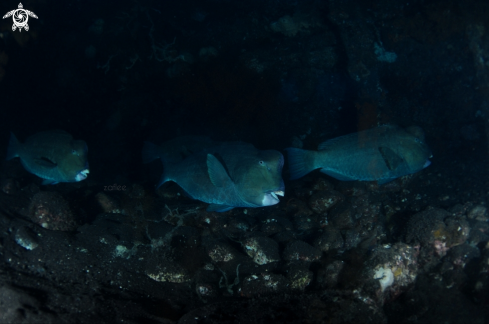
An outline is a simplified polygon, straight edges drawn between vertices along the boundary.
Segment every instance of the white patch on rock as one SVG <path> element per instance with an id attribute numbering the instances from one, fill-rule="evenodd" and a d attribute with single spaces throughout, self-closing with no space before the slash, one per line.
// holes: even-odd
<path id="1" fill-rule="evenodd" d="M 379 282 L 381 286 L 382 291 L 383 293 L 387 287 L 391 286 L 394 282 L 394 275 L 390 268 L 385 269 L 381 266 L 375 273 L 373 278 L 376 279 L 380 279 Z"/>

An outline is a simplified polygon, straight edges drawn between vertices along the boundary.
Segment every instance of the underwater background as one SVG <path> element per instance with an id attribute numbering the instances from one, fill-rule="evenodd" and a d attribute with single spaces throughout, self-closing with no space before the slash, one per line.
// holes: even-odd
<path id="1" fill-rule="evenodd" d="M 5 0 L 0 5 L 0 151 L 0 322 L 19 323 L 344 323 L 487 323 L 489 319 L 489 224 L 488 201 L 489 97 L 489 2 L 482 0 L 461 1 L 261 0 L 143 1 L 29 0 L 21 3 Z M 285 160 L 276 159 L 284 181 L 272 190 L 280 202 L 257 208 L 240 206 L 224 212 L 207 211 L 208 204 L 172 181 L 157 188 L 166 169 L 160 161 L 143 164 L 142 152 L 145 142 L 163 145 L 176 138 L 190 135 L 219 142 L 246 142 L 261 151 L 274 150 L 282 153 Z M 292 181 L 286 148 L 317 150 L 321 143 L 345 135 L 364 131 L 385 125 L 402 128 L 419 127 L 432 156 L 430 165 L 384 184 L 373 181 L 342 181 L 316 170 Z M 86 144 L 89 169 L 75 180 L 44 185 L 42 178 L 29 171 L 24 158 L 11 158 L 11 132 L 22 143 L 37 133 L 62 130 Z M 61 143 L 33 141 L 32 150 Z M 202 144 L 176 152 L 190 157 Z M 41 163 L 60 165 L 53 159 Z"/>

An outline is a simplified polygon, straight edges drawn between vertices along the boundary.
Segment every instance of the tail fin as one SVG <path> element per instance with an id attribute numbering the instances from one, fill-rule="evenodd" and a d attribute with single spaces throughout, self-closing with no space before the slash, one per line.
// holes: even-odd
<path id="1" fill-rule="evenodd" d="M 172 178 L 170 176 L 170 171 L 172 167 L 175 163 L 175 161 L 173 161 L 164 154 L 161 147 L 150 142 L 145 141 L 143 146 L 142 155 L 143 163 L 148 163 L 153 161 L 157 159 L 161 159 L 163 166 L 163 173 L 161 177 L 159 182 L 156 187 L 158 188 L 166 182 L 168 181 L 172 181 Z"/>
<path id="2" fill-rule="evenodd" d="M 9 160 L 19 156 L 19 152 L 20 150 L 21 144 L 17 139 L 13 133 L 11 132 L 7 153 L 6 160 Z"/>
<path id="3" fill-rule="evenodd" d="M 290 179 L 293 180 L 300 178 L 304 176 L 315 169 L 314 165 L 312 160 L 311 162 L 311 157 L 310 153 L 315 153 L 310 151 L 294 148 L 286 148 L 288 156 Z"/>
<path id="4" fill-rule="evenodd" d="M 161 158 L 161 147 L 150 142 L 145 141 L 143 146 L 142 155 L 143 163 L 148 163 L 159 158 Z"/>
<path id="5" fill-rule="evenodd" d="M 158 188 L 165 183 L 173 180 L 171 176 L 172 173 L 171 172 L 173 165 L 175 165 L 175 161 L 173 161 L 170 159 L 161 157 L 161 159 L 163 166 L 163 172 L 161 176 L 160 180 L 156 187 L 157 188 Z"/>

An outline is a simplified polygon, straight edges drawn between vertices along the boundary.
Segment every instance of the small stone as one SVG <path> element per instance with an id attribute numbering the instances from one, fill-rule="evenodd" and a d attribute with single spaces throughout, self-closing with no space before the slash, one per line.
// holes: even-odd
<path id="1" fill-rule="evenodd" d="M 316 178 L 312 186 L 313 191 L 314 190 L 323 191 L 331 191 L 334 189 L 334 185 L 330 182 L 324 178 L 320 177 Z"/>
<path id="2" fill-rule="evenodd" d="M 104 213 L 121 213 L 121 208 L 117 200 L 109 195 L 103 192 L 101 192 L 96 195 L 95 194 L 95 198 L 99 204 L 102 209 Z"/>
<path id="3" fill-rule="evenodd" d="M 285 277 L 281 275 L 277 274 L 269 273 L 263 273 L 259 275 L 251 275 L 244 278 L 240 291 L 240 295 L 245 297 L 262 296 L 270 294 L 276 294 L 281 292 L 285 292 L 287 285 L 287 281 Z"/>
<path id="4" fill-rule="evenodd" d="M 27 250 L 33 250 L 39 246 L 39 245 L 36 238 L 34 233 L 32 233 L 32 231 L 25 227 L 20 227 L 17 231 L 15 235 L 15 240 L 17 244 L 18 244 Z"/>
<path id="5" fill-rule="evenodd" d="M 327 212 L 329 210 L 335 205 L 344 201 L 344 196 L 338 192 L 332 190 L 330 191 L 319 191 L 314 194 L 309 200 L 309 206 L 314 212 L 322 214 Z"/>
<path id="6" fill-rule="evenodd" d="M 336 260 L 324 267 L 319 270 L 318 273 L 317 279 L 320 285 L 326 288 L 332 289 L 338 284 L 341 272 L 345 264 L 344 261 Z"/>
<path id="7" fill-rule="evenodd" d="M 351 205 L 345 202 L 338 205 L 330 211 L 328 218 L 329 222 L 340 230 L 345 229 L 349 229 L 353 227 L 353 221 L 352 214 L 353 214 Z"/>
<path id="8" fill-rule="evenodd" d="M 271 235 L 284 231 L 285 229 L 279 221 L 275 218 L 268 218 L 263 221 L 261 226 L 260 229 L 261 232 L 267 235 Z"/>
<path id="9" fill-rule="evenodd" d="M 340 231 L 334 228 L 327 228 L 320 237 L 315 240 L 314 245 L 316 247 L 322 251 L 327 252 L 331 250 L 335 250 L 343 248 L 344 244 L 344 241 Z"/>
<path id="10" fill-rule="evenodd" d="M 278 243 L 271 239 L 267 237 L 251 237 L 242 242 L 242 244 L 246 253 L 252 258 L 255 263 L 259 265 L 263 265 L 268 263 L 275 262 L 280 260 L 279 253 L 279 248 Z"/>
<path id="11" fill-rule="evenodd" d="M 217 296 L 217 290 L 215 286 L 211 284 L 207 283 L 203 283 L 201 284 L 197 284 L 196 287 L 196 291 L 200 296 L 205 297 L 212 297 Z"/>
<path id="12" fill-rule="evenodd" d="M 72 211 L 67 201 L 57 192 L 46 192 L 42 191 L 33 196 L 29 209 L 31 218 L 33 222 L 47 229 L 63 231 L 73 231 L 78 227 L 79 223 L 78 219 Z"/>
<path id="13" fill-rule="evenodd" d="M 175 263 L 169 262 L 163 262 L 165 263 L 157 266 L 153 270 L 148 270 L 146 274 L 152 279 L 159 282 L 164 282 L 181 283 L 188 282 L 192 279 L 184 268 Z"/>
<path id="14" fill-rule="evenodd" d="M 3 192 L 11 195 L 17 193 L 20 187 L 18 182 L 16 180 L 12 179 L 5 179 L 0 183 L 0 187 Z"/>
<path id="15" fill-rule="evenodd" d="M 474 207 L 468 212 L 467 217 L 470 219 L 474 219 L 478 221 L 486 222 L 488 221 L 487 208 L 481 205 L 478 205 Z"/>
<path id="16" fill-rule="evenodd" d="M 218 262 L 227 262 L 233 259 L 234 259 L 235 255 L 234 254 L 233 249 L 226 244 L 222 243 L 218 242 L 220 243 L 215 243 L 211 245 L 211 246 L 208 250 L 208 254 L 213 261 Z"/>
<path id="17" fill-rule="evenodd" d="M 295 261 L 299 260 L 306 261 L 315 261 L 320 259 L 321 255 L 321 251 L 306 243 L 302 241 L 295 241 L 288 244 L 284 250 L 283 254 L 283 258 L 288 261 Z"/>
<path id="18" fill-rule="evenodd" d="M 308 270 L 307 268 L 299 265 L 293 265 L 287 272 L 287 280 L 288 278 L 290 288 L 294 290 L 304 291 L 306 287 L 310 284 L 313 278 L 313 272 Z"/>

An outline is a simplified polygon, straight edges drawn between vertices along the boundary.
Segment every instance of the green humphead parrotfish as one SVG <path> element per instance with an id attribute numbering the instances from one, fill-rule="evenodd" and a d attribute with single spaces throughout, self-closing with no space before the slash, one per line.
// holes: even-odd
<path id="1" fill-rule="evenodd" d="M 27 171 L 43 179 L 43 184 L 55 184 L 61 182 L 77 182 L 86 179 L 89 172 L 89 166 L 87 158 L 87 146 L 85 142 L 81 140 L 74 140 L 72 136 L 66 132 L 59 130 L 51 130 L 37 133 L 27 138 L 25 143 L 20 143 L 12 132 L 11 135 L 7 153 L 7 160 L 19 157 L 22 164 Z"/>
<path id="2" fill-rule="evenodd" d="M 258 150 L 253 145 L 241 142 L 215 142 L 207 138 L 187 136 L 175 139 L 165 143 L 161 147 L 146 141 L 143 148 L 143 162 L 148 163 L 158 158 L 162 159 L 164 171 L 158 187 L 169 181 L 175 181 L 190 197 L 210 204 L 206 210 L 210 211 L 224 212 L 237 207 L 257 207 L 270 206 L 279 203 L 278 196 L 283 196 L 285 188 L 281 173 L 284 162 L 283 154 L 274 150 Z"/>
<path id="3" fill-rule="evenodd" d="M 323 173 L 339 180 L 346 181 L 358 180 L 363 181 L 376 181 L 381 185 L 402 176 L 418 172 L 430 165 L 431 152 L 424 139 L 424 133 L 421 128 L 415 126 L 405 129 L 390 125 L 385 125 L 379 127 L 343 136 L 326 141 L 319 145 L 318 151 L 312 151 L 293 148 L 287 148 L 290 176 L 292 180 L 300 178 L 317 168 Z"/>

